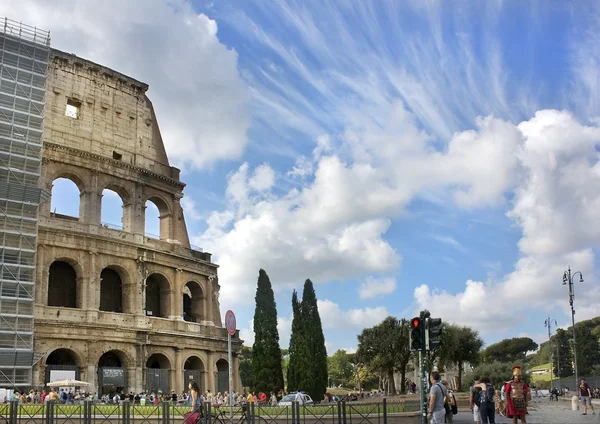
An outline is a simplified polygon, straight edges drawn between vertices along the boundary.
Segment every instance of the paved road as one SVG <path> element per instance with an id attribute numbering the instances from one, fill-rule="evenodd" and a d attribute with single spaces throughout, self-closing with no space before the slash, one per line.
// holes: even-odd
<path id="1" fill-rule="evenodd" d="M 538 403 L 533 403 L 530 407 L 527 419 L 527 424 L 600 424 L 600 404 L 593 403 L 597 415 L 591 415 L 591 411 L 588 409 L 588 415 L 585 416 L 581 415 L 582 409 L 578 411 L 572 411 L 570 402 L 563 401 L 557 402 L 550 402 L 546 399 Z M 454 424 L 474 424 L 472 413 L 463 412 L 456 415 L 454 418 Z M 511 419 L 496 415 L 496 424 L 506 424 L 513 423 Z"/>

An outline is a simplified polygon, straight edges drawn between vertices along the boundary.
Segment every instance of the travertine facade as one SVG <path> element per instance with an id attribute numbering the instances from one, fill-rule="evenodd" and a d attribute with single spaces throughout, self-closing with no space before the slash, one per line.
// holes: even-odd
<path id="1" fill-rule="evenodd" d="M 35 353 L 43 355 L 34 368 L 34 384 L 42 386 L 49 381 L 51 371 L 74 370 L 77 377 L 106 392 L 122 388 L 128 391 L 184 390 L 190 378 L 199 380 L 200 387 L 214 392 L 227 390 L 227 334 L 221 323 L 217 266 L 211 262 L 211 254 L 191 249 L 181 205 L 184 185 L 179 179 L 179 170 L 169 165 L 152 105 L 146 95 L 147 85 L 104 67 L 63 52 L 53 51 L 48 69 L 43 138 L 44 144 L 42 175 L 43 187 L 51 193 L 55 179 L 68 178 L 80 189 L 79 218 L 52 213 L 49 200 L 40 208 L 35 307 Z M 123 200 L 123 230 L 111 229 L 101 223 L 102 194 L 104 189 L 114 190 Z M 160 240 L 145 236 L 145 206 L 147 201 L 154 203 L 160 211 Z M 237 358 L 234 354 L 234 389 L 240 390 Z M 240 349 L 240 339 L 234 336 L 234 353 Z"/>

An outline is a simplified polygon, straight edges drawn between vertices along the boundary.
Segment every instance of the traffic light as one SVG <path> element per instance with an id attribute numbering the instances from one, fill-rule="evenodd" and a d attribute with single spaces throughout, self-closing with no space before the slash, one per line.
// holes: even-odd
<path id="1" fill-rule="evenodd" d="M 442 333 L 442 318 L 426 318 L 425 339 L 425 346 L 426 350 L 433 350 L 440 346 L 441 341 L 440 337 Z"/>
<path id="2" fill-rule="evenodd" d="M 416 317 L 411 320 L 410 343 L 410 351 L 420 351 L 423 347 L 423 322 L 421 318 Z"/>

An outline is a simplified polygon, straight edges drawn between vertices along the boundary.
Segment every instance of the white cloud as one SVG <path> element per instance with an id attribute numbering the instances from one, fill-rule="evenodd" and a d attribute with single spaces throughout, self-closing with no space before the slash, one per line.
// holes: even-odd
<path id="1" fill-rule="evenodd" d="M 255 190 L 260 191 L 267 191 L 271 189 L 274 183 L 275 179 L 275 174 L 273 169 L 267 164 L 264 164 L 259 166 L 255 169 L 254 174 L 248 182 L 249 187 Z"/>
<path id="2" fill-rule="evenodd" d="M 444 244 L 448 245 L 457 250 L 463 253 L 466 253 L 466 248 L 454 238 L 450 236 L 446 236 L 438 234 L 431 234 L 430 238 Z"/>
<path id="3" fill-rule="evenodd" d="M 295 177 L 304 178 L 313 174 L 313 163 L 304 156 L 300 156 L 296 161 L 296 163 L 291 171 L 288 171 L 287 175 L 291 177 Z"/>
<path id="4" fill-rule="evenodd" d="M 278 319 L 277 328 L 279 333 L 280 347 L 282 348 L 286 348 L 289 346 L 289 342 L 291 334 L 291 329 L 292 317 L 279 317 Z M 240 338 L 244 341 L 244 345 L 250 347 L 254 344 L 255 336 L 253 328 L 253 320 L 249 320 L 248 327 L 240 328 Z"/>
<path id="5" fill-rule="evenodd" d="M 16 20 L 51 31 L 53 47 L 73 53 L 114 69 L 151 85 L 148 94 L 155 107 L 163 138 L 171 159 L 183 165 L 206 167 L 219 160 L 239 158 L 246 144 L 246 131 L 250 123 L 245 104 L 249 92 L 238 71 L 237 54 L 218 41 L 216 21 L 194 11 L 191 3 L 184 0 L 146 0 L 87 2 L 68 0 L 53 2 L 38 0 L 11 1 L 4 0 L 0 4 L 4 15 Z"/>
<path id="6" fill-rule="evenodd" d="M 362 299 L 368 299 L 376 297 L 382 295 L 387 295 L 393 293 L 396 289 L 397 284 L 395 278 L 383 278 L 379 279 L 372 277 L 368 277 L 360 286 L 358 290 L 359 296 Z"/>
<path id="7" fill-rule="evenodd" d="M 271 182 L 257 190 L 256 179 L 257 171 L 244 164 L 228 177 L 227 196 L 228 202 L 224 210 L 211 216 L 207 230 L 193 241 L 213 253 L 220 266 L 223 301 L 238 303 L 249 301 L 251 292 L 245 276 L 253 273 L 258 265 L 266 269 L 278 286 L 289 286 L 301 275 L 312 278 L 315 282 L 388 272 L 397 268 L 402 258 L 384 238 L 393 217 L 402 214 L 405 206 L 425 190 L 447 190 L 459 205 L 467 207 L 485 206 L 502 203 L 504 194 L 514 186 L 521 165 L 508 152 L 522 144 L 522 135 L 514 125 L 490 117 L 478 120 L 478 130 L 454 135 L 445 152 L 435 151 L 429 136 L 416 128 L 411 114 L 397 104 L 388 114 L 388 127 L 349 132 L 340 137 L 338 150 L 322 156 L 314 162 L 314 179 L 303 186 L 281 193 L 266 188 Z"/>
<path id="8" fill-rule="evenodd" d="M 430 289 L 426 284 L 415 289 L 415 298 L 419 307 L 425 307 L 449 320 L 473 326 L 483 332 L 501 332 L 518 323 L 522 316 L 531 308 L 560 308 L 568 315 L 569 309 L 567 288 L 561 285 L 563 272 L 568 265 L 583 272 L 587 282 L 582 284 L 576 283 L 576 291 L 585 295 L 576 297 L 578 320 L 600 315 L 600 289 L 594 276 L 595 254 L 591 247 L 600 244 L 600 232 L 595 224 L 597 211 L 600 204 L 600 157 L 596 149 L 600 142 L 600 128 L 583 126 L 568 113 L 551 110 L 536 112 L 533 118 L 518 125 L 518 129 L 523 135 L 523 143 L 516 151 L 524 177 L 516 189 L 512 208 L 507 215 L 524 229 L 518 245 L 521 253 L 513 271 L 503 277 L 486 282 L 468 281 L 463 292 L 453 294 Z"/>
<path id="9" fill-rule="evenodd" d="M 248 327 L 240 328 L 239 334 L 240 340 L 241 338 L 244 342 L 243 344 L 250 347 L 254 345 L 255 336 L 253 328 L 253 320 L 249 320 Z"/>
<path id="10" fill-rule="evenodd" d="M 180 202 L 185 214 L 186 218 L 193 220 L 199 220 L 205 217 L 198 211 L 196 202 L 190 197 L 183 197 Z"/>
<path id="11" fill-rule="evenodd" d="M 338 304 L 326 299 L 318 299 L 318 308 L 322 323 L 324 329 L 354 329 L 359 330 L 376 325 L 386 318 L 389 314 L 386 308 L 381 306 L 373 308 L 368 307 L 363 309 L 353 308 L 345 311 L 341 309 Z"/>

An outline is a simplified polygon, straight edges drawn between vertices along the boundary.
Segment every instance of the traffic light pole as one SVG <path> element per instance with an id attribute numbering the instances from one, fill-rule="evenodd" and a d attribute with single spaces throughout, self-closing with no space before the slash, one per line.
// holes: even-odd
<path id="1" fill-rule="evenodd" d="M 428 408 L 427 389 L 428 385 L 426 369 L 426 354 L 427 347 L 425 341 L 427 337 L 427 326 L 422 324 L 422 347 L 419 353 L 419 361 L 421 384 L 421 424 L 428 424 L 427 413 L 428 415 Z M 425 324 L 429 316 L 429 311 L 421 311 L 421 317 L 422 323 Z"/>
<path id="2" fill-rule="evenodd" d="M 428 412 L 427 386 L 428 386 L 425 363 L 426 353 L 424 347 L 419 353 L 419 359 L 421 386 L 420 400 L 421 410 L 421 424 L 428 424 L 427 414 Z"/>

